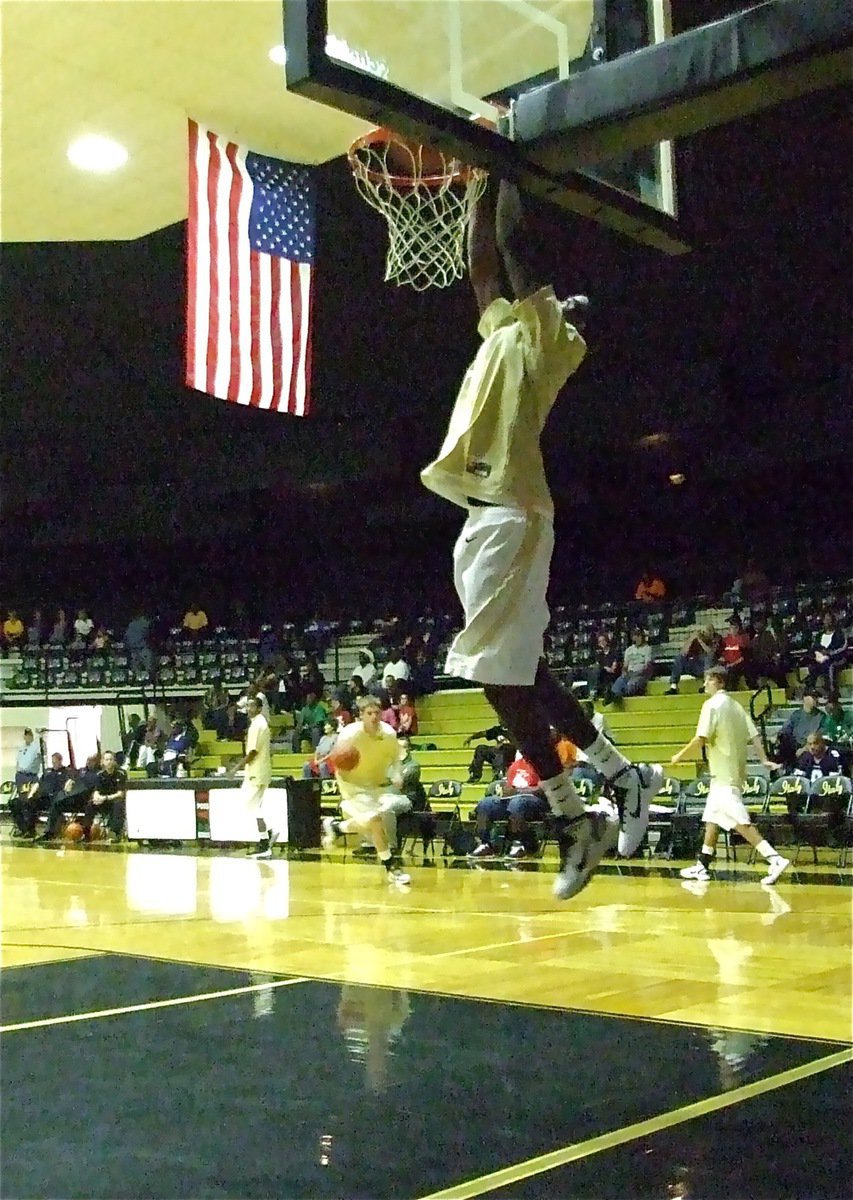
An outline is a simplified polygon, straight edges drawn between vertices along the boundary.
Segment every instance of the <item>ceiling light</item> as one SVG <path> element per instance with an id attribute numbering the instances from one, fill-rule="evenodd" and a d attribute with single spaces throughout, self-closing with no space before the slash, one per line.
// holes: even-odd
<path id="1" fill-rule="evenodd" d="M 109 173 L 123 166 L 128 161 L 128 150 L 114 139 L 98 134 L 88 134 L 74 140 L 68 147 L 67 156 L 70 162 L 79 169 L 96 173 Z"/>
<path id="2" fill-rule="evenodd" d="M 685 482 L 686 476 L 682 473 L 676 472 L 670 474 L 668 478 L 670 483 L 675 486 L 679 486 Z"/>
<path id="3" fill-rule="evenodd" d="M 285 66 L 287 55 L 285 46 L 281 43 L 272 47 L 268 54 L 270 61 L 279 66 Z"/>

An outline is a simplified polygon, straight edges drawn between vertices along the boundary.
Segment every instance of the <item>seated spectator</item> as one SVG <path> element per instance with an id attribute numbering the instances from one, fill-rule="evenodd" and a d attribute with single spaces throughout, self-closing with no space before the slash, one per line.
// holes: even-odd
<path id="1" fill-rule="evenodd" d="M 418 718 L 416 710 L 407 693 L 401 692 L 399 698 L 399 702 L 397 706 L 398 730 L 398 735 L 402 737 L 416 736 L 418 732 Z"/>
<path id="2" fill-rule="evenodd" d="M 834 694 L 837 690 L 837 675 L 847 661 L 849 647 L 845 631 L 839 626 L 835 614 L 828 610 L 823 615 L 821 632 L 815 639 L 801 664 L 807 667 L 805 682 L 808 687 L 815 688 L 821 679 L 826 678 L 829 692 Z"/>
<path id="3" fill-rule="evenodd" d="M 328 764 L 327 759 L 337 743 L 338 733 L 335 722 L 331 720 L 325 720 L 323 727 L 322 735 L 317 743 L 311 758 L 304 764 L 302 774 L 304 779 L 317 778 L 329 778 L 333 773 Z"/>
<path id="4" fill-rule="evenodd" d="M 634 599 L 646 603 L 654 603 L 662 601 L 666 596 L 667 590 L 662 578 L 648 570 L 644 570 L 635 590 Z"/>
<path id="5" fill-rule="evenodd" d="M 431 694 L 435 686 L 435 655 L 424 646 L 418 648 L 415 653 L 408 682 L 409 693 L 417 698 L 422 696 Z"/>
<path id="6" fill-rule="evenodd" d="M 266 623 L 260 626 L 259 635 L 258 654 L 262 666 L 272 668 L 280 654 L 280 644 L 278 636 L 271 624 Z"/>
<path id="7" fill-rule="evenodd" d="M 23 836 L 30 838 L 35 836 L 39 812 L 43 811 L 49 813 L 53 801 L 62 794 L 66 783 L 70 777 L 70 771 L 65 767 L 61 753 L 52 753 L 51 758 L 51 766 L 44 771 L 37 783 L 30 786 L 27 796 L 13 817 Z"/>
<path id="8" fill-rule="evenodd" d="M 805 748 L 798 754 L 796 773 L 804 775 L 808 779 L 813 781 L 824 776 L 839 774 L 841 770 L 841 759 L 839 753 L 828 746 L 823 736 L 819 731 L 808 735 Z"/>
<path id="9" fill-rule="evenodd" d="M 791 714 L 781 730 L 777 740 L 775 756 L 789 772 L 795 770 L 798 756 L 806 747 L 807 740 L 810 735 L 824 731 L 825 716 L 818 707 L 814 689 L 807 688 L 803 693 L 801 707 Z"/>
<path id="10" fill-rule="evenodd" d="M 741 619 L 734 613 L 728 622 L 727 631 L 722 640 L 721 661 L 727 672 L 726 691 L 736 691 L 743 678 L 750 644 L 750 640 L 743 628 Z"/>
<path id="11" fill-rule="evenodd" d="M 149 642 L 151 623 L 148 617 L 141 611 L 137 611 L 127 625 L 124 635 L 124 643 L 129 655 L 130 665 L 133 670 L 139 671 L 150 678 L 153 667 L 153 655 Z"/>
<path id="12" fill-rule="evenodd" d="M 309 741 L 314 750 L 323 734 L 323 728 L 328 716 L 328 710 L 326 706 L 312 691 L 306 697 L 305 705 L 296 714 L 296 723 L 292 738 L 292 748 L 294 753 L 299 753 L 303 741 Z"/>
<path id="13" fill-rule="evenodd" d="M 102 757 L 102 767 L 97 777 L 94 791 L 86 809 L 83 825 L 88 837 L 95 814 L 99 814 L 114 841 L 120 841 L 124 833 L 126 806 L 127 773 L 119 767 L 114 754 L 107 750 Z"/>
<path id="14" fill-rule="evenodd" d="M 587 683 L 590 695 L 595 699 L 601 699 L 610 704 L 612 697 L 612 685 L 621 672 L 622 656 L 613 636 L 608 630 L 597 633 L 595 657 L 594 662 L 586 670 Z"/>
<path id="15" fill-rule="evenodd" d="M 229 695 L 225 689 L 221 677 L 217 677 L 212 681 L 210 686 L 203 696 L 202 707 L 203 728 L 215 731 L 218 740 L 226 740 L 231 736 L 232 728 L 232 707 Z"/>
<path id="16" fill-rule="evenodd" d="M 179 718 L 174 721 L 163 752 L 162 762 L 164 771 L 173 777 L 186 775 L 191 758 L 193 742 L 188 722 L 184 718 Z"/>
<path id="17" fill-rule="evenodd" d="M 94 629 L 94 622 L 85 608 L 79 608 L 73 627 L 73 638 L 71 644 L 75 649 L 87 648 L 90 644 Z"/>
<path id="18" fill-rule="evenodd" d="M 91 811 L 91 802 L 101 770 L 100 757 L 96 754 L 87 758 L 85 767 L 76 773 L 69 771 L 69 776 L 60 792 L 55 794 L 48 808 L 47 827 L 39 842 L 46 842 L 58 837 L 66 814 L 81 814 Z"/>
<path id="19" fill-rule="evenodd" d="M 330 718 L 334 723 L 338 733 L 349 724 L 353 722 L 353 718 L 351 710 L 344 706 L 343 702 L 339 694 L 334 694 L 330 701 Z"/>
<path id="20" fill-rule="evenodd" d="M 184 615 L 182 622 L 182 631 L 185 636 L 191 639 L 197 640 L 204 637 L 209 625 L 207 614 L 201 609 L 197 603 L 191 603 Z"/>
<path id="21" fill-rule="evenodd" d="M 648 644 L 644 630 L 638 627 L 631 632 L 631 643 L 624 652 L 621 673 L 613 683 L 611 691 L 612 701 L 620 702 L 624 697 L 644 695 L 654 667 L 651 648 Z"/>
<path id="22" fill-rule="evenodd" d="M 12 650 L 19 650 L 24 642 L 25 636 L 25 629 L 22 621 L 14 609 L 10 609 L 7 617 L 3 624 L 3 637 L 7 649 Z"/>
<path id="23" fill-rule="evenodd" d="M 101 625 L 96 628 L 91 643 L 91 648 L 96 651 L 103 651 L 108 649 L 111 645 L 111 639 L 108 631 L 105 626 Z"/>
<path id="24" fill-rule="evenodd" d="M 144 770 L 151 776 L 159 774 L 159 765 L 162 760 L 162 747 L 160 738 L 155 730 L 144 728 L 142 744 L 138 748 L 135 765 L 139 769 Z"/>
<path id="25" fill-rule="evenodd" d="M 755 612 L 752 619 L 752 634 L 749 647 L 749 654 L 744 667 L 748 687 L 755 690 L 763 680 L 769 680 L 777 686 L 783 688 L 787 687 L 787 662 L 784 642 L 769 623 L 764 613 Z"/>
<path id="26" fill-rule="evenodd" d="M 836 748 L 849 745 L 853 742 L 853 709 L 844 709 L 837 695 L 833 695 L 828 698 L 825 706 L 823 731 L 829 743 Z"/>
<path id="27" fill-rule="evenodd" d="M 384 668 L 384 676 L 392 675 L 397 682 L 409 680 L 410 674 L 410 668 L 408 663 L 396 647 L 389 654 L 389 659 Z"/>
<path id="28" fill-rule="evenodd" d="M 719 661 L 722 653 L 722 640 L 716 632 L 713 625 L 709 624 L 701 628 L 698 632 L 688 635 L 680 651 L 673 660 L 669 687 L 665 695 L 677 695 L 680 676 L 687 674 L 698 679 L 703 679 L 705 671 Z M 698 690 L 704 693 L 704 684 Z"/>
<path id="29" fill-rule="evenodd" d="M 732 586 L 732 595 L 746 607 L 761 603 L 765 601 L 770 591 L 770 582 L 768 576 L 757 564 L 754 558 L 749 558 L 741 578 L 735 580 Z"/>
<path id="30" fill-rule="evenodd" d="M 421 782 L 421 765 L 414 757 L 407 737 L 399 736 L 399 744 L 402 757 L 400 761 L 401 780 L 400 785 L 401 791 L 409 804 L 409 810 L 413 812 L 418 830 L 418 834 L 423 844 L 425 854 L 434 837 L 436 829 L 436 819 L 431 811 L 425 788 Z M 394 812 L 395 824 L 393 840 L 389 839 L 389 845 L 399 848 L 399 840 L 396 834 L 396 817 L 401 814 Z M 390 821 L 386 821 L 386 830 L 389 830 Z"/>
<path id="31" fill-rule="evenodd" d="M 355 711 L 357 706 L 358 699 L 368 694 L 362 678 L 359 674 L 354 674 L 349 681 L 349 691 L 351 700 L 350 711 Z"/>
<path id="32" fill-rule="evenodd" d="M 384 707 L 380 710 L 380 720 L 390 726 L 397 733 L 399 723 L 397 709 L 391 701 L 390 697 L 388 697 Z"/>
<path id="33" fill-rule="evenodd" d="M 503 726 L 497 725 L 472 734 L 464 740 L 463 746 L 467 747 L 474 741 L 482 739 L 488 742 L 494 742 L 495 746 L 483 745 L 477 746 L 468 769 L 468 783 L 480 782 L 484 766 L 487 764 L 491 767 L 494 780 L 503 777 L 516 754 L 516 748 L 510 741 L 507 730 Z"/>
<path id="34" fill-rule="evenodd" d="M 67 615 L 64 609 L 60 608 L 57 612 L 56 616 L 49 639 L 49 642 L 54 645 L 65 645 L 68 640 L 69 632 Z"/>
<path id="35" fill-rule="evenodd" d="M 27 627 L 27 632 L 26 636 L 28 645 L 33 648 L 39 647 L 42 643 L 44 639 L 44 623 L 41 609 L 36 609 L 33 613 L 32 617 Z"/>
<path id="36" fill-rule="evenodd" d="M 308 692 L 314 692 L 316 696 L 321 697 L 325 694 L 326 681 L 315 655 L 308 655 L 300 671 L 303 692 L 306 696 Z"/>
<path id="37" fill-rule="evenodd" d="M 518 754 L 508 768 L 505 787 L 501 795 L 487 796 L 475 808 L 476 834 L 479 843 L 472 852 L 470 858 L 479 859 L 493 856 L 497 850 L 494 839 L 494 826 L 497 821 L 507 820 L 508 858 L 518 860 L 538 850 L 537 838 L 531 824 L 545 819 L 552 813 L 548 801 L 540 789 L 540 780 L 534 766 Z M 570 767 L 575 760 L 576 748 L 566 739 L 558 739 L 556 731 L 551 731 L 563 766 Z"/>
<path id="38" fill-rule="evenodd" d="M 359 664 L 357 673 L 365 689 L 372 680 L 375 674 L 375 658 L 373 652 L 367 648 L 359 652 L 358 657 Z"/>

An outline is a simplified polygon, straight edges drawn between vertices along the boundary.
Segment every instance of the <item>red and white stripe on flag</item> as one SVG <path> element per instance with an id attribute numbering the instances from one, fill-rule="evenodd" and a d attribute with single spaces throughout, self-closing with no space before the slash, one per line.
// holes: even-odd
<path id="1" fill-rule="evenodd" d="M 189 121 L 189 211 L 187 245 L 186 384 L 192 388 L 235 403 L 303 416 L 310 410 L 314 227 L 311 168 L 259 156 Z"/>

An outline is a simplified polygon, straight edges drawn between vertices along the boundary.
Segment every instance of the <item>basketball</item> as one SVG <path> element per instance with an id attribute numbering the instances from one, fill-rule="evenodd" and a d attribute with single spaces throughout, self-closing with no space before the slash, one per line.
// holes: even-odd
<path id="1" fill-rule="evenodd" d="M 328 757 L 329 766 L 334 770 L 352 771 L 357 766 L 360 760 L 360 754 L 358 748 L 347 741 L 333 749 Z"/>
<path id="2" fill-rule="evenodd" d="M 387 145 L 386 161 L 390 171 L 404 178 L 438 176 L 444 175 L 451 171 L 454 160 L 445 156 L 441 150 L 420 144 L 416 140 L 407 138 L 401 134 L 393 134 Z"/>
<path id="3" fill-rule="evenodd" d="M 77 842 L 82 840 L 84 836 L 84 830 L 82 825 L 76 821 L 71 821 L 65 827 L 63 833 L 64 840 L 73 842 Z"/>

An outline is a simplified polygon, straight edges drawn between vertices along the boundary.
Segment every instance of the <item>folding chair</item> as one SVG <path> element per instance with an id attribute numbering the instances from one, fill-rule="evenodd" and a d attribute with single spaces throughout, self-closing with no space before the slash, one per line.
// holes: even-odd
<path id="1" fill-rule="evenodd" d="M 829 845 L 831 834 L 843 830 L 845 810 L 849 810 L 851 794 L 851 780 L 841 776 L 830 776 L 818 779 L 812 782 L 804 809 L 797 814 L 795 826 L 796 844 L 794 863 L 798 861 L 799 851 L 804 844 L 812 847 L 813 861 L 817 864 L 817 847 Z"/>
<path id="2" fill-rule="evenodd" d="M 671 857 L 688 858 L 695 854 L 701 826 L 701 819 L 708 796 L 710 785 L 709 777 L 703 776 L 689 782 L 687 786 L 681 789 L 675 809 L 672 816 L 672 830 Z"/>
<path id="3" fill-rule="evenodd" d="M 443 779 L 432 782 L 427 793 L 429 800 L 454 800 L 452 812 L 435 812 L 436 824 L 432 845 L 438 838 L 442 838 L 442 857 L 454 852 L 450 843 L 451 836 L 463 826 L 459 804 L 462 793 L 462 784 L 459 780 L 451 779 Z"/>
<path id="4" fill-rule="evenodd" d="M 853 842 L 853 791 L 851 795 L 840 829 L 840 850 L 837 864 L 839 868 L 847 867 L 849 859 L 849 851 Z"/>
<path id="5" fill-rule="evenodd" d="M 677 810 L 682 788 L 680 780 L 672 777 L 666 777 L 662 786 L 650 806 L 650 819 L 645 841 L 645 845 L 650 858 L 660 852 L 667 858 L 673 858 L 673 818 Z"/>
<path id="6" fill-rule="evenodd" d="M 801 775 L 786 775 L 771 781 L 769 785 L 767 801 L 756 823 L 759 831 L 769 835 L 768 839 L 776 846 L 784 833 L 787 842 L 792 829 L 796 832 L 796 822 L 800 813 L 805 810 L 810 788 L 809 782 Z M 773 811 L 773 805 L 782 801 L 786 807 L 786 812 L 781 815 Z M 755 861 L 756 853 L 752 847 L 746 861 L 750 864 Z"/>

